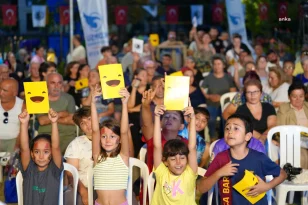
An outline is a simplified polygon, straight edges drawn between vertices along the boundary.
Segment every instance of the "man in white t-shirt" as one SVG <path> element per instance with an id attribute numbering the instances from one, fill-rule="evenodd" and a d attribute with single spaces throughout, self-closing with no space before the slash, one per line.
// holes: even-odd
<path id="1" fill-rule="evenodd" d="M 90 107 L 82 107 L 74 113 L 73 118 L 74 123 L 81 129 L 84 135 L 76 137 L 68 146 L 65 153 L 64 157 L 67 163 L 72 165 L 78 170 L 79 176 L 77 200 L 77 205 L 88 205 L 88 192 L 87 173 L 88 169 L 93 167 L 92 152 L 92 137 L 91 116 L 91 112 Z M 73 196 L 65 194 L 64 200 L 66 205 L 72 204 Z"/>
<path id="2" fill-rule="evenodd" d="M 72 61 L 77 61 L 82 64 L 86 63 L 86 51 L 84 47 L 81 43 L 81 39 L 80 35 L 75 35 L 73 39 L 74 50 L 73 51 L 71 55 L 71 56 Z"/>

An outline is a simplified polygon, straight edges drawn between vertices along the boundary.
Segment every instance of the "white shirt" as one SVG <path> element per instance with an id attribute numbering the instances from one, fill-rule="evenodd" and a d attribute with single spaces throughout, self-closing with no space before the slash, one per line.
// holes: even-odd
<path id="1" fill-rule="evenodd" d="M 85 135 L 77 137 L 68 145 L 64 157 L 65 159 L 69 158 L 74 159 L 79 159 L 79 166 L 78 170 L 79 178 L 86 188 L 87 186 L 88 188 L 87 175 L 88 168 L 92 168 L 93 166 L 92 153 L 92 141 L 88 139 L 89 138 Z"/>
<path id="2" fill-rule="evenodd" d="M 289 84 L 285 82 L 286 83 L 281 84 L 280 86 L 270 93 L 269 94 L 274 102 L 289 102 L 288 91 L 290 84 Z"/>
<path id="3" fill-rule="evenodd" d="M 16 98 L 15 104 L 14 107 L 10 110 L 6 111 L 2 108 L 1 101 L 0 104 L 0 139 L 5 140 L 16 139 L 20 131 L 20 122 L 18 118 L 18 115 L 21 113 L 23 104 L 23 100 L 17 97 Z M 7 118 L 8 119 L 8 123 L 6 125 L 3 121 Z M 8 113 L 8 117 L 6 117 L 4 116 L 4 112 L 6 112 Z"/>
<path id="4" fill-rule="evenodd" d="M 77 46 L 73 51 L 71 57 L 72 55 L 72 60 L 74 61 L 78 61 L 86 59 L 86 52 L 85 48 L 81 45 Z"/>

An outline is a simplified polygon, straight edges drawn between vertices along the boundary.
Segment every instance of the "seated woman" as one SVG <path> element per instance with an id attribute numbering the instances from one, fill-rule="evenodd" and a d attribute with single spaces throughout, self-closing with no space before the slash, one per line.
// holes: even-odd
<path id="1" fill-rule="evenodd" d="M 205 104 L 206 102 L 205 97 L 203 95 L 201 90 L 199 86 L 193 86 L 194 78 L 195 77 L 193 71 L 187 68 L 183 70 L 182 71 L 184 76 L 186 76 L 190 77 L 189 95 L 191 102 L 192 107 L 197 107 L 201 104 Z"/>
<path id="2" fill-rule="evenodd" d="M 202 72 L 198 69 L 196 69 L 196 63 L 194 58 L 189 56 L 189 57 L 186 58 L 185 67 L 183 68 L 182 69 L 183 74 L 186 68 L 187 70 L 187 68 L 193 71 L 194 75 L 194 79 L 193 84 L 195 86 L 199 86 L 200 82 L 200 81 L 204 79 Z"/>
<path id="3" fill-rule="evenodd" d="M 56 70 L 57 65 L 55 63 L 51 62 L 43 62 L 42 64 L 41 62 L 39 69 L 39 73 L 41 81 L 46 81 L 46 78 L 48 74 L 57 72 L 57 68 Z"/>
<path id="4" fill-rule="evenodd" d="M 269 80 L 268 78 L 269 83 L 265 90 L 263 91 L 269 94 L 271 96 L 273 103 L 272 103 L 275 108 L 277 108 L 279 107 L 281 103 L 285 102 L 289 102 L 289 101 L 287 93 L 289 86 L 290 85 L 286 82 L 286 78 L 282 70 L 283 69 L 281 69 L 277 67 L 270 67 L 269 70 Z"/>
<path id="5" fill-rule="evenodd" d="M 66 68 L 66 74 L 64 77 L 64 91 L 73 96 L 76 104 L 79 107 L 81 103 L 81 100 L 80 93 L 76 92 L 75 88 L 75 84 L 76 82 L 79 78 L 78 67 L 79 69 L 79 64 L 77 61 L 73 61 L 69 63 Z"/>
<path id="6" fill-rule="evenodd" d="M 246 98 L 245 93 L 241 92 L 237 92 L 235 96 L 233 98 L 228 106 L 227 106 L 222 115 L 225 120 L 230 116 L 235 113 L 238 107 L 246 103 Z M 243 78 L 243 84 L 251 80 L 257 80 L 261 82 L 259 77 L 257 73 L 254 71 L 248 71 Z M 272 102 L 271 97 L 267 94 L 263 92 L 262 93 L 260 99 L 260 100 L 263 104 L 263 102 L 269 103 L 271 104 Z"/>
<path id="7" fill-rule="evenodd" d="M 268 84 L 268 72 L 266 70 L 267 65 L 267 61 L 266 56 L 262 56 L 264 55 L 260 56 L 259 56 L 256 61 L 256 71 L 259 76 L 263 87 L 267 84 Z"/>
<path id="8" fill-rule="evenodd" d="M 99 73 L 98 70 L 94 69 L 89 72 L 88 81 L 88 83 L 89 87 L 81 90 L 81 98 L 82 106 L 90 106 L 91 104 L 91 89 L 96 88 L 94 87 L 98 84 L 100 86 L 101 86 Z M 113 99 L 108 99 L 104 100 L 102 96 L 96 98 L 96 104 L 97 112 L 99 117 L 100 123 L 111 118 L 114 113 L 114 103 Z"/>
<path id="9" fill-rule="evenodd" d="M 267 103 L 262 103 L 260 99 L 261 98 L 262 88 L 261 82 L 257 80 L 251 80 L 246 82 L 244 86 L 244 91 L 246 99 L 246 103 L 238 107 L 236 113 L 244 115 L 250 118 L 253 124 L 253 137 L 260 140 L 265 146 L 267 149 L 267 134 L 270 129 L 276 125 L 276 113 L 275 109 L 271 104 Z M 274 147 L 272 151 L 273 161 L 277 162 L 278 158 L 278 151 L 277 147 L 272 146 Z"/>
<path id="10" fill-rule="evenodd" d="M 298 125 L 306 127 L 308 127 L 308 102 L 305 102 L 305 89 L 304 85 L 300 82 L 293 82 L 295 83 L 291 84 L 288 90 L 288 93 L 290 101 L 289 103 L 285 103 L 281 104 L 278 110 L 277 115 L 277 125 Z M 301 168 L 306 169 L 308 169 L 308 152 L 307 147 L 305 148 L 301 147 Z"/>

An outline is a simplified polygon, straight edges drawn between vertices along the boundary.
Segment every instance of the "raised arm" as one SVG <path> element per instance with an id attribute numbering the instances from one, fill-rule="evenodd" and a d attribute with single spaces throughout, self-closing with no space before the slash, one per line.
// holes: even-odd
<path id="1" fill-rule="evenodd" d="M 100 96 L 102 95 L 101 90 L 99 87 L 99 85 L 97 85 L 91 89 L 91 117 L 92 135 L 92 156 L 94 161 L 94 165 L 96 165 L 97 161 L 101 151 L 100 135 L 99 124 L 98 116 L 96 108 L 95 99 L 96 96 Z"/>
<path id="2" fill-rule="evenodd" d="M 122 110 L 121 125 L 120 129 L 121 135 L 121 149 L 120 153 L 122 157 L 123 155 L 127 160 L 127 165 L 128 163 L 128 159 L 130 155 L 129 148 L 129 140 L 128 131 L 129 127 L 128 112 L 127 104 L 130 95 L 126 88 L 122 88 L 119 93 L 122 97 L 123 95 L 122 102 Z"/>
<path id="3" fill-rule="evenodd" d="M 20 122 L 20 144 L 21 158 L 21 162 L 23 170 L 26 170 L 29 164 L 31 158 L 30 153 L 29 143 L 28 128 L 30 116 L 25 109 L 18 117 Z"/>
<path id="4" fill-rule="evenodd" d="M 165 106 L 163 105 L 158 105 L 155 107 L 155 111 L 154 128 L 154 136 L 153 140 L 154 148 L 154 156 L 153 154 L 154 160 L 154 167 L 157 168 L 160 164 L 162 161 L 162 149 L 161 134 L 160 117 L 164 114 L 165 108 Z"/>
<path id="5" fill-rule="evenodd" d="M 61 168 L 62 162 L 62 156 L 60 147 L 60 143 L 58 127 L 57 123 L 58 119 L 58 113 L 51 108 L 49 111 L 48 115 L 49 119 L 51 122 L 52 129 L 51 136 L 51 144 L 52 154 L 52 158 L 55 164 L 58 168 Z"/>
<path id="6" fill-rule="evenodd" d="M 136 82 L 139 80 L 134 79 L 132 83 L 132 89 L 130 94 L 131 94 L 130 98 L 129 98 L 127 106 L 128 106 L 129 111 L 135 107 L 136 103 L 136 95 L 138 87 L 138 85 L 137 87 L 138 83 L 136 85 Z"/>
<path id="7" fill-rule="evenodd" d="M 142 133 L 146 140 L 150 140 L 153 136 L 153 131 L 154 127 L 151 108 L 150 104 L 151 104 L 153 97 L 154 95 L 155 97 L 156 88 L 153 92 L 151 88 L 150 90 L 146 91 L 143 92 L 142 107 L 141 117 L 142 119 Z"/>
<path id="8" fill-rule="evenodd" d="M 195 115 L 193 107 L 191 105 L 190 98 L 188 107 L 184 109 L 184 116 L 186 116 L 190 117 L 189 130 L 188 149 L 189 149 L 188 162 L 189 165 L 194 172 L 197 173 L 198 165 L 197 159 L 196 142 L 196 128 Z"/>

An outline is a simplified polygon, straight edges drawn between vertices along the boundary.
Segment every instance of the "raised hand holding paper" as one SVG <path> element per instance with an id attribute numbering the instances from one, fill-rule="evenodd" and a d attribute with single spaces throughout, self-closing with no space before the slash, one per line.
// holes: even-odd
<path id="1" fill-rule="evenodd" d="M 245 174 L 241 181 L 240 181 L 232 187 L 235 189 L 244 197 L 251 203 L 254 204 L 256 203 L 265 196 L 265 192 L 255 197 L 249 196 L 247 196 L 247 192 L 249 192 L 248 187 L 251 187 L 257 184 L 258 183 L 258 179 L 251 171 L 245 170 Z"/>
<path id="2" fill-rule="evenodd" d="M 143 40 L 137 39 L 138 38 L 133 38 L 132 45 L 132 51 L 137 53 L 142 54 L 143 52 L 143 44 L 144 44 Z"/>
<path id="3" fill-rule="evenodd" d="M 78 90 L 80 90 L 84 88 L 88 87 L 88 78 L 83 78 L 83 79 L 76 81 L 75 85 L 75 89 Z"/>
<path id="4" fill-rule="evenodd" d="M 108 64 L 110 65 L 105 65 L 99 66 L 99 69 L 101 84 L 103 96 L 104 99 L 118 98 L 122 98 L 122 97 L 119 93 L 120 89 L 125 87 L 123 73 L 121 64 Z"/>
<path id="5" fill-rule="evenodd" d="M 159 44 L 159 35 L 157 34 L 150 34 L 149 39 L 150 44 L 154 47 L 158 46 Z"/>
<path id="6" fill-rule="evenodd" d="M 164 102 L 164 106 L 165 104 L 167 110 L 183 110 L 188 105 L 189 89 L 189 77 L 185 76 L 165 76 L 165 81 Z"/>
<path id="7" fill-rule="evenodd" d="M 49 113 L 49 106 L 48 91 L 46 81 L 42 81 L 44 82 L 24 82 L 25 93 L 26 105 L 27 110 L 29 114 Z"/>

